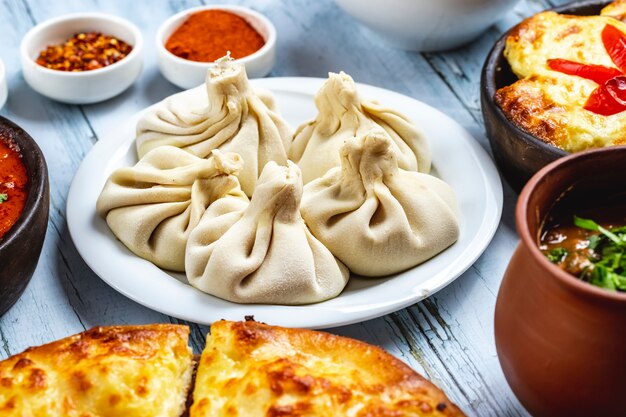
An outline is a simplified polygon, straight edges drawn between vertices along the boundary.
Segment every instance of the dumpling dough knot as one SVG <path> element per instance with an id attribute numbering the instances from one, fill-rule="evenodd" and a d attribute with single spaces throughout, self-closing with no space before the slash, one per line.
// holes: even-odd
<path id="1" fill-rule="evenodd" d="M 365 276 L 383 276 L 403 271 L 425 261 L 445 249 L 457 240 L 459 233 L 456 201 L 453 190 L 445 182 L 431 175 L 400 169 L 397 153 L 390 138 L 378 129 L 364 135 L 349 139 L 341 149 L 341 167 L 332 169 L 324 176 L 306 185 L 301 208 L 302 215 L 313 234 L 341 261 L 354 273 Z"/>
<path id="2" fill-rule="evenodd" d="M 208 73 L 206 85 L 176 94 L 151 107 L 139 121 L 137 125 L 136 148 L 140 158 L 153 149 L 163 146 L 175 146 L 202 158 L 208 157 L 214 149 L 238 153 L 245 162 L 239 177 L 242 189 L 249 197 L 252 193 L 259 175 L 266 162 L 275 161 L 284 166 L 287 162 L 287 153 L 292 137 L 292 130 L 280 115 L 271 92 L 260 90 L 253 90 L 246 75 L 245 68 L 239 64 L 224 64 L 213 69 Z"/>
<path id="3" fill-rule="evenodd" d="M 186 254 L 186 271 L 189 282 L 200 290 L 227 300 L 240 303 L 305 304 L 323 301 L 338 295 L 347 283 L 349 272 L 345 266 L 336 260 L 332 253 L 311 234 L 300 214 L 300 202 L 302 195 L 302 180 L 299 168 L 290 161 L 286 167 L 270 161 L 264 168 L 248 207 L 238 213 L 222 210 L 218 201 L 208 209 L 190 236 Z"/>
<path id="4" fill-rule="evenodd" d="M 152 262 L 159 267 L 176 271 L 184 271 L 184 255 L 188 236 L 210 204 L 220 199 L 235 200 L 247 203 L 248 199 L 241 189 L 236 174 L 241 171 L 243 164 L 242 158 L 237 154 L 213 150 L 209 159 L 199 158 L 176 147 L 162 146 L 147 153 L 135 166 L 117 169 L 110 176 L 97 201 L 97 213 L 103 217 L 116 237 L 137 255 Z"/>
<path id="5" fill-rule="evenodd" d="M 345 141 L 355 136 L 360 136 L 374 130 L 379 130 L 391 140 L 391 146 L 396 150 L 399 168 L 426 173 L 430 172 L 430 150 L 425 136 L 415 123 L 405 116 L 374 101 L 364 100 L 359 97 L 356 85 L 350 76 L 342 72 L 338 74 L 330 73 L 328 79 L 316 94 L 315 99 L 318 114 L 314 120 L 304 123 L 298 127 L 289 151 L 289 159 L 297 163 L 302 171 L 305 184 L 324 175 L 328 170 L 340 165 L 340 150 Z"/>

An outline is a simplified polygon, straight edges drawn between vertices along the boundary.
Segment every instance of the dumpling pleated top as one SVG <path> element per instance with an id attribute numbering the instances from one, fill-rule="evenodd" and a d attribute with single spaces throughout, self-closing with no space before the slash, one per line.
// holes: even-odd
<path id="1" fill-rule="evenodd" d="M 97 212 L 103 217 L 116 237 L 137 255 L 164 269 L 183 271 L 185 250 L 189 233 L 197 225 L 206 209 L 215 201 L 227 196 L 247 203 L 248 199 L 241 189 L 236 174 L 243 167 L 239 154 L 229 153 L 225 154 L 215 149 L 208 159 L 199 158 L 175 147 L 163 146 L 150 151 L 135 166 L 117 169 L 109 178 L 97 201 Z"/>
<path id="2" fill-rule="evenodd" d="M 138 123 L 136 145 L 139 159 L 152 149 L 165 145 L 175 146 L 203 158 L 209 156 L 214 148 L 226 152 L 235 152 L 241 155 L 244 164 L 239 176 L 242 189 L 248 196 L 252 195 L 258 176 L 267 162 L 274 161 L 286 166 L 287 153 L 292 137 L 292 130 L 279 114 L 272 93 L 260 90 L 253 90 L 249 83 L 244 66 L 224 62 L 211 69 L 207 77 L 206 85 L 177 94 L 166 99 L 150 108 Z"/>
<path id="3" fill-rule="evenodd" d="M 342 72 L 339 74 L 329 73 L 329 78 L 315 95 L 315 104 L 318 110 L 316 118 L 298 127 L 289 151 L 289 159 L 297 163 L 302 171 L 305 184 L 324 175 L 328 170 L 341 165 L 340 150 L 346 140 L 369 132 L 374 129 L 378 129 L 391 140 L 391 146 L 396 150 L 399 167 L 403 169 L 428 173 L 431 166 L 430 151 L 426 137 L 415 123 L 400 113 L 386 107 L 375 101 L 363 100 L 358 94 L 356 85 L 350 76 Z"/>
<path id="4" fill-rule="evenodd" d="M 300 205 L 302 194 L 302 180 L 299 168 L 291 162 L 285 167 L 270 161 L 264 169 L 248 207 L 234 216 L 221 209 L 219 202 L 209 207 L 196 228 L 191 233 L 186 252 L 186 269 L 189 282 L 201 290 L 227 300 L 242 303 L 264 303 L 294 305 L 320 302 L 337 296 L 343 289 L 348 281 L 349 271 L 330 251 L 311 234 L 300 214 Z M 232 225 L 228 227 L 229 222 L 222 217 L 227 215 Z"/>
<path id="5" fill-rule="evenodd" d="M 117 238 L 135 254 L 164 269 L 185 272 L 189 284 L 203 292 L 236 303 L 295 305 L 318 303 L 338 296 L 345 289 L 351 272 L 364 277 L 380 277 L 402 272 L 430 259 L 457 241 L 460 231 L 456 198 L 451 186 L 431 174 L 431 154 L 426 137 L 413 121 L 400 113 L 374 101 L 362 99 L 351 76 L 331 73 L 314 98 L 318 113 L 314 120 L 302 124 L 294 134 L 279 114 L 271 93 L 252 89 L 242 65 L 221 60 L 208 73 L 206 85 L 171 96 L 148 109 L 137 124 L 136 148 L 140 160 L 135 166 L 117 169 L 109 178 L 97 202 L 97 210 Z"/>
<path id="6" fill-rule="evenodd" d="M 399 168 L 398 156 L 392 141 L 384 132 L 374 131 L 348 140 L 341 149 L 341 167 L 332 169 L 324 176 L 306 185 L 301 209 L 302 215 L 313 234 L 340 260 L 354 273 L 365 276 L 383 276 L 403 271 L 425 261 L 453 244 L 459 236 L 456 199 L 452 188 L 442 180 L 430 175 Z"/>

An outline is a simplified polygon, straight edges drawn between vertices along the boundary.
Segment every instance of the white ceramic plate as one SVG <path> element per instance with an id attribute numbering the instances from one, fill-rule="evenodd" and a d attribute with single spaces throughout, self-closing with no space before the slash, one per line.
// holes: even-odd
<path id="1" fill-rule="evenodd" d="M 359 84 L 359 92 L 364 97 L 375 99 L 408 115 L 422 127 L 430 141 L 434 168 L 439 176 L 455 189 L 460 208 L 460 238 L 454 245 L 432 259 L 412 269 L 394 276 L 380 279 L 351 278 L 347 287 L 338 298 L 316 304 L 301 306 L 245 305 L 228 302 L 204 293 L 187 284 L 184 275 L 167 272 L 136 256 L 114 237 L 103 219 L 95 214 L 96 201 L 109 175 L 118 167 L 133 165 L 137 160 L 134 147 L 135 127 L 140 114 L 120 124 L 119 128 L 97 143 L 83 161 L 74 178 L 68 197 L 67 216 L 70 233 L 79 252 L 91 269 L 116 290 L 137 302 L 163 313 L 185 320 L 206 324 L 222 319 L 241 320 L 247 315 L 254 315 L 256 320 L 286 327 L 327 328 L 367 320 L 401 309 L 427 297 L 450 283 L 472 265 L 489 244 L 498 225 L 502 208 L 502 189 L 498 173 L 491 159 L 468 132 L 444 114 L 414 99 L 387 90 Z M 313 96 L 325 80 L 312 78 L 270 78 L 251 81 L 254 86 L 270 89 L 276 96 L 278 104 L 285 118 L 294 126 L 315 116 Z"/>

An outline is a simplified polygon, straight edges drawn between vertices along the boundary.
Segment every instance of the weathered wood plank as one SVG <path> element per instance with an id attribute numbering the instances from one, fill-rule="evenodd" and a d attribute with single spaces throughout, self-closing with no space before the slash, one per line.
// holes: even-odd
<path id="1" fill-rule="evenodd" d="M 82 262 L 68 236 L 64 218 L 67 189 L 77 165 L 96 139 L 105 135 L 109 126 L 177 90 L 159 74 L 154 61 L 153 36 L 160 22 L 176 11 L 197 4 L 193 1 L 133 3 L 120 0 L 106 2 L 70 0 L 62 3 L 40 0 L 6 1 L 0 5 L 0 23 L 14 26 L 13 30 L 0 32 L 14 56 L 10 69 L 11 99 L 3 113 L 24 126 L 41 142 L 49 161 L 53 188 L 53 215 L 44 253 L 34 280 L 24 297 L 9 314 L 0 320 L 0 358 L 28 346 L 61 337 L 95 324 L 177 321 L 144 308 L 118 294 L 103 283 Z M 516 241 L 512 218 L 507 216 L 487 251 L 471 269 L 450 286 L 427 301 L 390 316 L 334 330 L 384 347 L 441 385 L 460 406 L 471 415 L 523 415 L 523 410 L 506 385 L 497 362 L 493 340 L 493 308 L 500 279 Z M 523 11 L 512 15 L 465 51 L 423 55 L 388 48 L 337 8 L 330 0 L 320 2 L 265 0 L 246 0 L 238 2 L 264 12 L 279 29 L 278 62 L 271 76 L 325 76 L 328 71 L 346 70 L 358 81 L 377 85 L 407 94 L 443 110 L 474 133 L 481 135 L 476 78 L 467 73 L 467 67 L 479 68 L 488 48 L 503 27 L 520 19 L 526 10 L 539 9 L 545 4 L 538 2 L 523 2 L 517 9 Z M 144 73 L 132 89 L 117 98 L 98 105 L 78 107 L 55 104 L 38 96 L 25 86 L 18 73 L 17 46 L 22 35 L 34 22 L 68 12 L 95 9 L 121 15 L 138 24 L 144 33 L 146 48 Z M 205 327 L 192 325 L 192 343 L 197 351 L 204 343 Z M 515 196 L 508 192 L 504 210 L 511 214 Z"/>
<path id="2" fill-rule="evenodd" d="M 480 107 L 480 73 L 485 59 L 494 42 L 507 30 L 524 18 L 553 6 L 548 1 L 542 0 L 520 2 L 513 11 L 504 16 L 497 24 L 492 27 L 482 36 L 464 47 L 448 52 L 424 55 L 433 68 L 450 87 L 457 97 L 470 112 L 477 123 L 482 124 L 482 117 Z"/>
<path id="3" fill-rule="evenodd" d="M 570 0 L 546 0 L 554 7 L 563 5 L 573 2 Z"/>
<path id="4" fill-rule="evenodd" d="M 51 272 L 57 269 L 55 252 L 59 241 L 51 224 L 48 228 L 48 237 L 44 245 L 42 258 L 31 282 L 21 300 L 4 316 L 0 319 L 0 328 L 3 348 L 0 353 L 3 357 L 21 350 L 28 346 L 42 343 L 49 337 L 61 337 L 74 330 L 84 328 L 68 302 L 65 289 Z M 54 109 L 47 108 L 39 96 L 24 86 L 19 73 L 19 43 L 23 35 L 33 23 L 29 9 L 20 1 L 6 1 L 1 4 L 0 21 L 0 44 L 13 46 L 2 49 L 2 56 L 6 66 L 10 92 L 8 101 L 1 113 L 24 127 L 35 136 L 48 159 L 54 159 L 51 155 L 56 155 L 55 146 L 60 143 L 58 133 L 47 127 Z M 59 204 L 59 194 L 55 188 L 51 197 L 51 203 L 53 207 Z M 57 176 L 50 179 L 54 187 Z M 75 130 L 66 132 L 71 135 L 77 134 Z M 32 130 L 39 127 L 39 135 Z"/>
<path id="5" fill-rule="evenodd" d="M 427 300 L 392 315 L 357 325 L 340 328 L 333 331 L 382 346 L 408 363 L 445 389 L 448 394 L 471 415 L 525 415 L 523 409 L 511 394 L 502 374 L 497 358 L 493 341 L 493 310 L 498 286 L 506 265 L 499 260 L 508 259 L 515 246 L 515 236 L 509 236 L 499 230 L 487 254 L 483 255 L 473 267 L 452 284 Z"/>
<path id="6" fill-rule="evenodd" d="M 60 338 L 98 324 L 168 320 L 167 317 L 151 311 L 131 302 L 115 303 L 121 297 L 94 275 L 80 258 L 69 237 L 65 220 L 65 207 L 67 192 L 76 168 L 95 140 L 95 135 L 79 107 L 62 105 L 43 98 L 26 86 L 19 70 L 18 46 L 22 36 L 34 23 L 43 19 L 39 14 L 46 8 L 16 1 L 3 3 L 0 17 L 3 29 L 2 36 L 9 38 L 14 48 L 7 49 L 7 55 L 2 55 L 7 65 L 10 93 L 9 101 L 2 113 L 22 126 L 37 140 L 47 159 L 50 174 L 51 194 L 50 221 L 46 240 L 38 268 L 23 298 L 1 319 L 0 326 L 4 340 L 4 351 L 0 352 L 3 357 L 11 353 L 15 353 L 29 346 Z"/>
<path id="7" fill-rule="evenodd" d="M 172 2 L 163 1 L 152 3 L 151 13 L 146 13 L 146 3 L 110 2 L 101 5 L 96 2 L 75 1 L 55 2 L 33 0 L 29 2 L 33 11 L 34 18 L 40 21 L 62 14 L 92 10 L 97 7 L 100 11 L 127 18 L 141 28 L 145 38 L 144 70 L 139 80 L 128 90 L 118 97 L 103 103 L 79 107 L 84 121 L 89 125 L 95 139 L 105 137 L 111 126 L 128 117 L 143 108 L 179 90 L 164 79 L 158 72 L 155 61 L 153 37 L 160 23 L 173 14 L 181 10 L 201 4 L 195 0 Z M 206 328 L 177 320 L 141 307 L 112 290 L 98 278 L 90 269 L 83 273 L 88 275 L 100 286 L 104 286 L 111 296 L 96 305 L 86 305 L 84 309 L 78 310 L 78 314 L 88 315 L 92 319 L 86 320 L 88 326 L 120 323 L 119 317 L 125 317 L 124 323 L 149 323 L 169 321 L 191 325 L 192 333 L 191 339 L 194 350 L 199 353 L 204 345 L 203 339 L 207 332 Z M 100 298 L 101 290 L 92 285 L 83 287 L 80 291 L 87 299 Z M 75 251 L 69 235 L 64 240 Z M 140 96 L 137 91 L 145 91 Z M 71 171 L 75 171 L 77 164 Z"/>
<path id="8" fill-rule="evenodd" d="M 500 228 L 495 242 L 479 260 L 475 267 L 448 288 L 435 296 L 429 311 L 440 317 L 447 315 L 447 332 L 452 336 L 445 340 L 438 339 L 428 323 L 419 324 L 416 320 L 420 315 L 410 314 L 414 309 L 423 310 L 422 303 L 392 316 L 368 322 L 364 325 L 335 329 L 340 333 L 347 334 L 382 346 L 406 360 L 413 366 L 444 386 L 450 395 L 467 411 L 482 415 L 519 415 L 523 411 L 504 382 L 497 360 L 493 343 L 493 305 L 505 264 L 498 262 L 497 269 L 489 259 L 508 259 L 515 245 L 516 238 L 512 220 Z M 475 112 L 469 108 L 470 119 L 458 109 L 460 99 L 456 94 L 456 86 L 443 77 L 444 85 L 435 80 L 442 75 L 428 59 L 429 69 L 420 54 L 392 50 L 380 45 L 368 32 L 342 17 L 331 15 L 325 9 L 323 16 L 333 27 L 342 26 L 339 36 L 333 29 L 333 41 L 322 31 L 317 31 L 314 39 L 307 38 L 307 53 L 312 66 L 324 59 L 322 51 L 329 56 L 343 53 L 332 62 L 340 62 L 346 57 L 352 59 L 344 64 L 350 65 L 357 58 L 358 65 L 346 68 L 358 81 L 362 75 L 365 81 L 408 94 L 444 110 L 475 133 L 482 134 Z M 491 39 L 479 40 L 483 50 L 489 48 L 499 32 L 494 28 Z M 511 212 L 516 197 L 509 192 L 506 208 Z M 361 34 L 349 42 L 340 42 L 341 34 L 348 40 L 353 33 Z M 473 58 L 477 68 L 482 66 L 483 57 Z M 470 340 L 463 333 L 466 327 L 472 328 Z M 342 50 L 341 45 L 349 44 L 353 52 Z M 459 319 L 457 307 L 460 303 L 464 315 Z M 457 366 L 446 365 L 458 356 Z M 314 25 L 304 25 L 310 32 Z M 439 56 L 430 53 L 427 58 Z M 371 332 L 372 326 L 380 330 Z M 497 242 L 507 242 L 500 247 Z M 376 79 L 369 82 L 368 77 Z M 453 97 L 448 94 L 454 90 Z"/>

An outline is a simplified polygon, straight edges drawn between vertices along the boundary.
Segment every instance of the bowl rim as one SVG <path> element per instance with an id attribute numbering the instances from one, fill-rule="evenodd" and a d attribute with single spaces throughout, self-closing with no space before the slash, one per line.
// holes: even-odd
<path id="1" fill-rule="evenodd" d="M 626 157 L 626 145 L 594 149 L 577 153 L 555 160 L 538 171 L 526 184 L 520 194 L 517 202 L 515 214 L 517 231 L 523 244 L 540 267 L 546 270 L 562 284 L 566 287 L 582 295 L 589 295 L 603 301 L 626 303 L 626 292 L 613 292 L 593 285 L 583 281 L 563 270 L 551 262 L 547 258 L 539 249 L 536 239 L 531 233 L 528 226 L 528 214 L 538 208 L 529 206 L 530 199 L 537 189 L 546 184 L 550 176 L 572 165 L 580 164 L 582 160 L 600 158 L 605 154 L 616 152 L 622 152 Z M 566 189 L 561 191 L 561 196 L 569 190 Z M 540 220 L 542 225 L 546 217 Z"/>
<path id="2" fill-rule="evenodd" d="M 0 125 L 7 127 L 9 130 L 13 130 L 19 138 L 19 142 L 14 140 L 13 143 L 19 147 L 18 152 L 23 159 L 26 159 L 25 154 L 32 154 L 35 158 L 35 162 L 34 167 L 29 167 L 24 161 L 23 164 L 27 170 L 28 182 L 28 192 L 22 212 L 15 223 L 12 226 L 0 239 L 0 253 L 20 236 L 23 230 L 29 228 L 35 220 L 35 218 L 40 207 L 47 199 L 45 192 L 48 179 L 48 171 L 46 161 L 42 151 L 34 139 L 23 129 L 15 123 L 0 115 Z M 48 212 L 48 207 L 44 209 Z"/>
<path id="3" fill-rule="evenodd" d="M 6 67 L 2 59 L 0 57 L 0 109 L 3 108 L 8 98 L 8 82 L 6 76 Z"/>
<path id="4" fill-rule="evenodd" d="M 506 40 L 509 35 L 521 22 L 520 22 L 502 34 L 494 44 L 488 53 L 481 72 L 481 79 L 482 89 L 486 99 L 486 103 L 492 108 L 500 124 L 504 124 L 515 132 L 516 136 L 533 146 L 548 154 L 558 157 L 563 157 L 571 154 L 571 153 L 553 145 L 547 143 L 536 136 L 523 129 L 506 117 L 500 106 L 494 100 L 497 89 L 494 81 L 500 58 L 507 59 L 503 56 Z M 537 13 L 542 13 L 546 11 L 553 11 L 562 14 L 566 14 L 575 10 L 590 7 L 604 7 L 612 2 L 612 0 L 581 0 L 555 7 L 546 9 Z"/>
<path id="5" fill-rule="evenodd" d="M 165 48 L 164 32 L 173 26 L 175 21 L 200 11 L 209 10 L 223 10 L 231 12 L 245 19 L 247 17 L 253 17 L 259 20 L 268 32 L 267 38 L 264 45 L 258 50 L 247 56 L 231 61 L 235 63 L 245 64 L 257 60 L 271 52 L 275 47 L 277 39 L 277 32 L 275 26 L 265 15 L 250 8 L 243 6 L 212 4 L 194 7 L 183 10 L 167 18 L 159 27 L 155 35 L 156 51 L 175 63 L 203 69 L 210 68 L 216 64 L 213 62 L 203 62 L 188 60 L 177 56 Z"/>
<path id="6" fill-rule="evenodd" d="M 91 77 L 116 70 L 140 57 L 143 49 L 143 36 L 139 28 L 133 23 L 126 19 L 119 16 L 101 12 L 80 12 L 78 13 L 72 13 L 48 19 L 31 28 L 24 36 L 20 44 L 20 54 L 22 61 L 32 63 L 35 70 L 45 74 L 61 77 L 72 78 Z M 27 50 L 35 35 L 48 30 L 56 24 L 82 19 L 99 20 L 116 23 L 126 27 L 131 32 L 134 39 L 134 44 L 130 53 L 122 59 L 114 63 L 104 67 L 92 70 L 80 71 L 63 71 L 46 68 L 40 65 L 29 55 Z"/>

